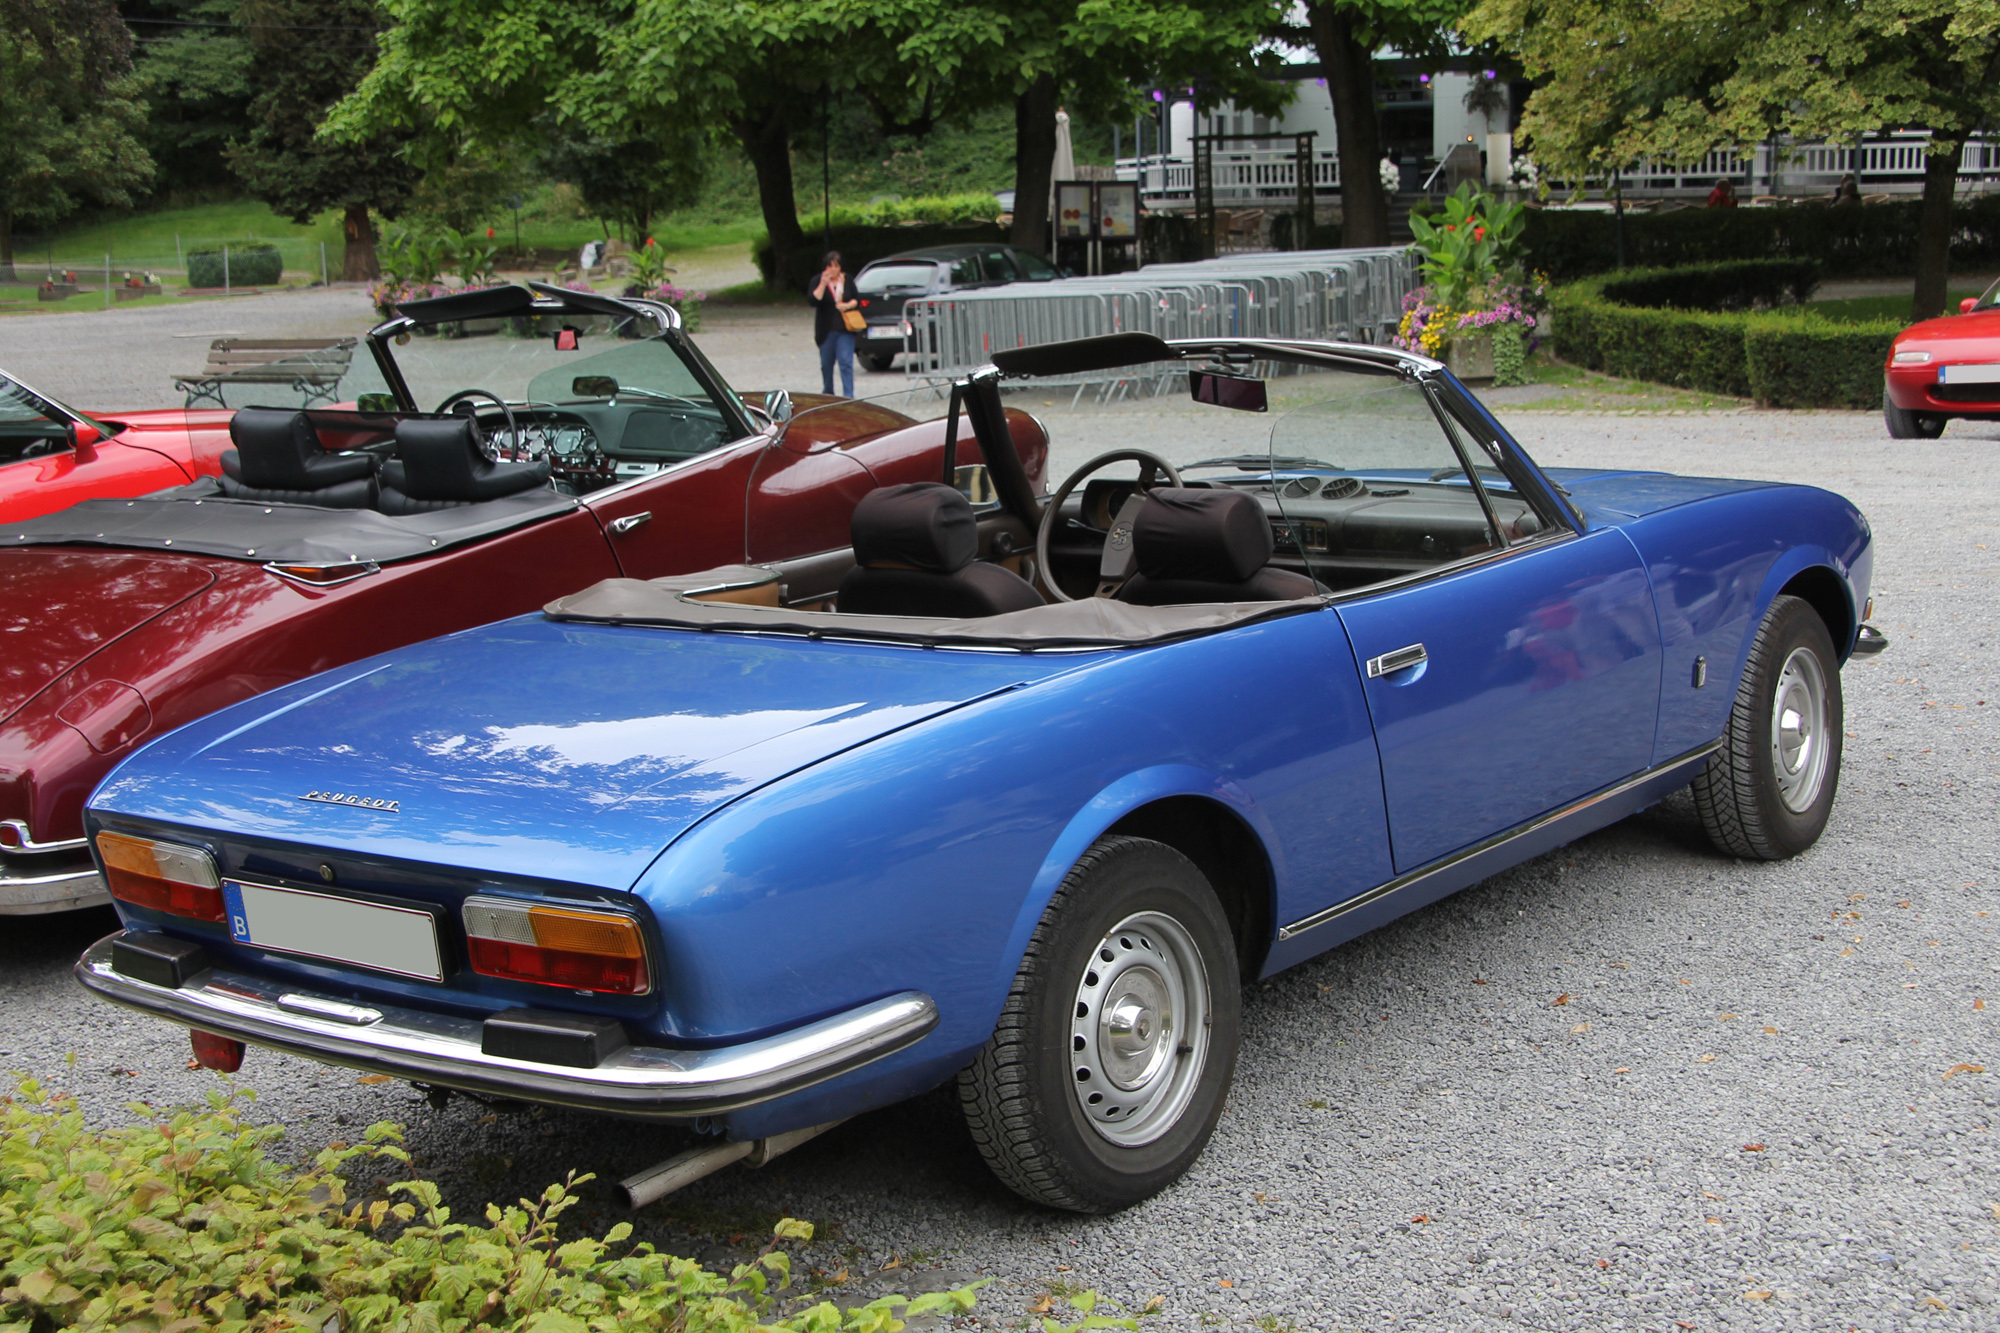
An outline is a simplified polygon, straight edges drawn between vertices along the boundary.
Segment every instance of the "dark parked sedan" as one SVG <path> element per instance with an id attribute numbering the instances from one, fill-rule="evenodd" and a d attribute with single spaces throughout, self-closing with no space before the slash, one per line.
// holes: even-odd
<path id="1" fill-rule="evenodd" d="M 996 287 L 1018 281 L 1046 282 L 1064 275 L 1041 256 L 1002 243 L 951 245 L 914 250 L 874 261 L 863 268 L 855 281 L 868 329 L 857 335 L 856 351 L 870 370 L 889 371 L 897 355 L 905 350 L 904 308 L 908 298 L 968 289 Z"/>

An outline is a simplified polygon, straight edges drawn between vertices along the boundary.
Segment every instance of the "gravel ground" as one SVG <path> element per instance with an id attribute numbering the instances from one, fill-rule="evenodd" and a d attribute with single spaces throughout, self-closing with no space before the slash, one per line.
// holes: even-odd
<path id="1" fill-rule="evenodd" d="M 738 1255 L 781 1214 L 821 1224 L 805 1259 L 843 1296 L 985 1278 L 979 1326 L 1018 1327 L 1044 1292 L 1088 1286 L 1133 1308 L 1164 1298 L 1148 1328 L 1385 1329 L 1989 1329 L 2000 1325 L 2000 1156 L 1991 1140 L 2000 1069 L 1980 1000 L 1993 997 L 1996 759 L 1984 712 L 2000 706 L 1993 656 L 2000 427 L 1955 425 L 1940 442 L 1889 442 L 1872 414 L 1756 412 L 1611 417 L 1517 411 L 1507 419 L 1545 464 L 1604 464 L 1808 481 L 1847 493 L 1869 513 L 1877 536 L 1877 620 L 1894 639 L 1886 656 L 1846 671 L 1848 750 L 1840 800 L 1820 846 L 1792 863 L 1744 865 L 1709 852 L 1685 795 L 1428 908 L 1250 991 L 1238 1082 L 1209 1151 L 1178 1188 L 1112 1219 L 1047 1214 L 1017 1201 L 985 1173 L 943 1095 L 861 1117 L 757 1173 L 733 1168 L 639 1215 L 640 1236 L 716 1261 Z M 614 1179 L 679 1149 L 678 1133 L 561 1112 L 496 1114 L 463 1098 L 434 1113 L 406 1086 L 254 1051 L 242 1079 L 260 1091 L 253 1115 L 288 1126 L 290 1150 L 303 1154 L 378 1119 L 398 1120 L 459 1211 L 532 1191 L 574 1167 Z M 114 1120 L 123 1101 L 185 1104 L 215 1085 L 171 1029 L 86 1000 L 67 975 L 77 951 L 114 924 L 96 915 L 19 922 L 0 933 L 0 1066 L 37 1071 Z M 719 317 L 704 343 L 738 384 L 810 383 L 810 342 L 788 312 Z M 0 321 L 0 364 L 18 364 L 22 321 Z M 601 1228 L 616 1218 L 600 1183 L 580 1221 Z"/>

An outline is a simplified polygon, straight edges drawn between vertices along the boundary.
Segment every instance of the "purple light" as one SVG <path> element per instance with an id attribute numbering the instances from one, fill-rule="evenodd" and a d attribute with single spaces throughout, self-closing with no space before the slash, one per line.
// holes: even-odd
<path id="1" fill-rule="evenodd" d="M 1156 102 L 1164 102 L 1164 93 L 1159 90 L 1154 90 L 1152 94 L 1152 99 Z"/>
<path id="2" fill-rule="evenodd" d="M 1426 84 L 1430 82 L 1430 76 L 1428 73 L 1419 75 L 1420 82 Z"/>
<path id="3" fill-rule="evenodd" d="M 1484 71 L 1484 77 L 1489 80 L 1495 79 L 1497 76 L 1496 71 L 1492 69 L 1488 69 Z"/>

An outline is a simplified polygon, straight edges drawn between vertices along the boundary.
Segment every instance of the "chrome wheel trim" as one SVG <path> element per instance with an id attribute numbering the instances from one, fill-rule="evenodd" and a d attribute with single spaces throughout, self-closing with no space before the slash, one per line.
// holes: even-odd
<path id="1" fill-rule="evenodd" d="M 1773 700 L 1771 719 L 1771 756 L 1780 798 L 1787 809 L 1796 814 L 1806 812 L 1820 796 L 1827 772 L 1830 739 L 1827 734 L 1827 685 L 1820 659 L 1807 647 L 1798 647 L 1787 657 L 1779 674 Z"/>
<path id="2" fill-rule="evenodd" d="M 1179 1121 L 1199 1084 L 1209 1051 L 1210 995 L 1201 952 L 1189 932 L 1170 915 L 1141 911 L 1120 921 L 1092 950 L 1075 992 L 1068 1056 L 1072 1089 L 1085 1121 L 1105 1140 L 1120 1147 L 1139 1147 L 1159 1139 Z"/>

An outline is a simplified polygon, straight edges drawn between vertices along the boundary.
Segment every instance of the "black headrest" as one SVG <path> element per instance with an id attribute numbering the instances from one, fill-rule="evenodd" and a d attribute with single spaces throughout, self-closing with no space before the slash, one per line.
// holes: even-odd
<path id="1" fill-rule="evenodd" d="M 241 483 L 259 489 L 312 490 L 366 477 L 375 470 L 377 459 L 367 454 L 327 454 L 321 447 L 315 430 L 305 412 L 270 408 L 244 408 L 231 417 L 230 432 L 236 455 L 234 472 Z"/>
<path id="2" fill-rule="evenodd" d="M 861 499 L 851 518 L 851 538 L 858 565 L 898 565 L 936 573 L 954 573 L 970 564 L 977 555 L 978 536 L 976 520 L 969 502 L 960 492 L 940 482 L 902 484 L 873 490 Z"/>
<path id="3" fill-rule="evenodd" d="M 1185 579 L 1236 583 L 1248 579 L 1268 562 L 1274 550 L 1274 539 L 1266 513 L 1253 496 L 1234 489 L 1155 489 L 1140 510 L 1133 528 L 1134 551 L 1139 571 L 1150 579 Z"/>
<path id="4" fill-rule="evenodd" d="M 384 475 L 397 490 L 414 500 L 469 503 L 497 498 L 542 484 L 550 473 L 548 463 L 496 464 L 482 453 L 477 422 L 468 417 L 399 421 L 395 431 L 400 466 L 391 465 L 393 472 Z"/>

